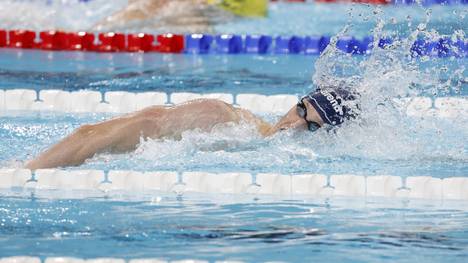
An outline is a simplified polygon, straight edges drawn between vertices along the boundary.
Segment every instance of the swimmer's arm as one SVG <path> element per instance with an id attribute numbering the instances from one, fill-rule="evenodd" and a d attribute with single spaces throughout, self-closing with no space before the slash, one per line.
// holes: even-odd
<path id="1" fill-rule="evenodd" d="M 275 134 L 280 131 L 291 129 L 305 129 L 306 127 L 306 123 L 303 118 L 297 115 L 297 113 L 296 106 L 294 106 L 274 125 L 273 125 L 269 128 L 264 136 L 266 137 L 271 136 Z"/>
<path id="2" fill-rule="evenodd" d="M 248 110 L 240 108 L 235 108 L 235 110 L 241 119 L 242 119 L 250 123 L 252 123 L 256 125 L 257 129 L 261 135 L 265 137 L 269 136 L 269 132 L 272 127 L 273 126 L 262 119 L 256 116 Z"/>
<path id="3" fill-rule="evenodd" d="M 174 136 L 181 131 L 173 128 L 165 129 L 160 130 L 160 123 L 168 121 L 167 117 L 168 110 L 163 107 L 154 106 L 132 114 L 91 125 L 85 125 L 81 127 L 49 149 L 42 153 L 36 158 L 30 161 L 26 164 L 26 168 L 33 170 L 47 168 L 63 167 L 80 165 L 87 159 L 93 157 L 96 153 L 105 152 L 127 152 L 135 149 L 141 138 L 159 138 L 163 136 Z M 306 123 L 300 118 L 298 118 L 294 107 L 275 125 L 271 125 L 244 109 L 234 109 L 239 118 L 255 124 L 261 134 L 265 137 L 270 136 L 281 130 L 298 127 Z M 200 107 L 200 104 L 194 104 L 193 107 Z M 179 121 L 186 122 L 189 120 L 179 119 Z M 195 128 L 193 127 L 186 127 L 185 130 Z"/>
<path id="4" fill-rule="evenodd" d="M 25 167 L 32 170 L 59 167 L 76 166 L 82 164 L 86 159 L 91 158 L 97 153 L 104 152 L 112 152 L 116 153 L 127 152 L 135 149 L 139 142 L 141 137 L 159 137 L 160 135 L 154 120 L 156 120 L 163 114 L 164 110 L 160 107 L 151 107 L 142 111 L 105 121 L 100 123 L 89 125 L 83 125 L 77 129 L 71 134 L 53 146 L 42 153 L 36 158 L 26 163 Z"/>
<path id="5" fill-rule="evenodd" d="M 290 129 L 305 129 L 306 125 L 305 121 L 297 115 L 296 105 L 289 110 L 287 114 L 282 117 L 276 124 L 272 125 L 266 122 L 260 118 L 248 111 L 243 109 L 237 109 L 244 119 L 251 122 L 255 123 L 260 134 L 265 137 L 268 137 L 273 135 L 280 131 Z"/>

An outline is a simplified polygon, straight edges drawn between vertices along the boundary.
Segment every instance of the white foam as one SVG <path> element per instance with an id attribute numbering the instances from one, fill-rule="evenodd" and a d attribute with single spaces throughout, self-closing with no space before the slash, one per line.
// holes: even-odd
<path id="1" fill-rule="evenodd" d="M 438 110 L 438 115 L 439 117 L 448 118 L 453 118 L 461 116 L 462 117 L 467 118 L 468 116 L 468 99 L 464 98 L 452 97 L 447 97 L 445 98 L 436 98 L 434 105 Z"/>
<path id="2" fill-rule="evenodd" d="M 431 98 L 423 97 L 417 97 L 410 99 L 408 104 L 407 107 L 407 114 L 411 116 L 419 116 L 427 114 L 429 110 L 430 110 L 432 105 L 432 101 Z"/>

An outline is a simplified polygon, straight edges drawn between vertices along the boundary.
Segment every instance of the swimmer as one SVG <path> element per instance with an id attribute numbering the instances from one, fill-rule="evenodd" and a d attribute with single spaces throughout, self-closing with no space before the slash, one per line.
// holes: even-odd
<path id="1" fill-rule="evenodd" d="M 197 129 L 208 133 L 216 126 L 221 124 L 246 122 L 255 126 L 258 132 L 264 137 L 271 136 L 279 131 L 290 129 L 295 129 L 315 131 L 325 125 L 338 126 L 346 120 L 356 116 L 356 96 L 352 93 L 341 88 L 326 87 L 318 89 L 305 96 L 274 125 L 269 124 L 247 110 L 235 107 L 222 101 L 211 99 L 201 99 L 170 107 L 158 106 L 149 107 L 140 111 L 95 124 L 81 126 L 70 135 L 26 164 L 26 168 L 33 170 L 47 168 L 74 166 L 79 165 L 96 154 L 105 152 L 116 153 L 128 152 L 136 149 L 141 139 L 181 139 L 183 132 Z"/>
<path id="2" fill-rule="evenodd" d="M 129 0 L 128 4 L 125 8 L 106 18 L 102 21 L 95 25 L 93 29 L 101 31 L 104 30 L 122 30 L 148 28 L 152 30 L 169 31 L 172 33 L 207 33 L 212 31 L 212 26 L 216 24 L 228 21 L 236 16 L 247 17 L 262 17 L 266 16 L 268 4 L 268 0 Z"/>

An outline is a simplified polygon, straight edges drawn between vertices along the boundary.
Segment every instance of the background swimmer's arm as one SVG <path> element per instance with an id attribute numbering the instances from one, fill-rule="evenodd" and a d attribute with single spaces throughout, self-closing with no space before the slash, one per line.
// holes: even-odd
<path id="1" fill-rule="evenodd" d="M 169 0 L 133 0 L 128 3 L 127 7 L 121 10 L 106 18 L 102 21 L 95 25 L 94 28 L 99 30 L 104 27 L 111 26 L 118 24 L 124 24 L 131 21 L 136 20 L 144 20 L 156 16 L 160 9 L 161 9 L 171 1 Z"/>

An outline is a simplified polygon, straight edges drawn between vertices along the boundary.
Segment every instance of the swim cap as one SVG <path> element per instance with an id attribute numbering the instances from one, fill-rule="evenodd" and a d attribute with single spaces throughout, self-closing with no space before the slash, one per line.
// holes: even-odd
<path id="1" fill-rule="evenodd" d="M 328 124 L 335 126 L 343 123 L 345 119 L 356 118 L 358 106 L 356 102 L 356 96 L 352 93 L 346 90 L 341 88 L 331 87 L 327 87 L 323 88 L 319 88 L 315 91 L 310 93 L 302 99 L 307 99 L 310 103 L 316 110 L 319 114 L 323 121 Z"/>
<path id="2" fill-rule="evenodd" d="M 236 15 L 240 16 L 251 17 L 255 17 L 266 16 L 268 7 L 268 0 L 206 0 L 210 4 L 215 4 L 224 9 Z"/>

